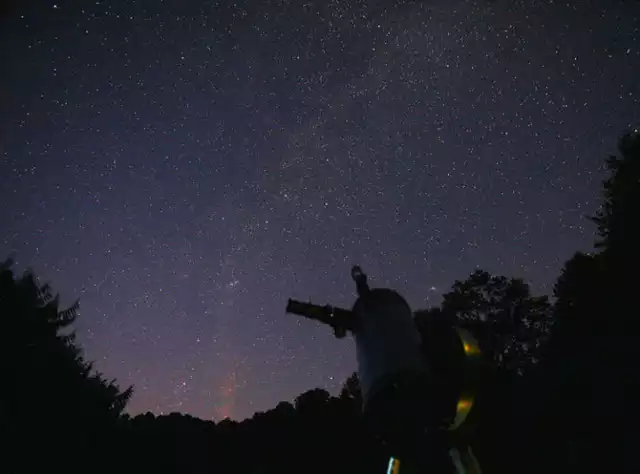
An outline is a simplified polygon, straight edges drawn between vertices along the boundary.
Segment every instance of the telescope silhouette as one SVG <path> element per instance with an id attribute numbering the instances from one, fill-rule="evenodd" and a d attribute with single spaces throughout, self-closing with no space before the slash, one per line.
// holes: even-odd
<path id="1" fill-rule="evenodd" d="M 481 383 L 483 362 L 481 352 L 475 339 L 467 330 L 438 322 L 430 323 L 420 336 L 413 318 L 413 312 L 404 298 L 396 291 L 384 288 L 369 288 L 367 276 L 358 265 L 351 270 L 358 296 L 351 310 L 325 305 L 319 305 L 288 299 L 286 311 L 330 326 L 337 338 L 343 338 L 350 332 L 356 343 L 357 371 L 363 396 L 363 418 L 372 435 L 380 441 L 390 456 L 388 474 L 411 474 L 419 472 L 479 474 L 480 470 L 477 462 L 465 440 L 463 427 L 474 404 L 477 389 Z"/>

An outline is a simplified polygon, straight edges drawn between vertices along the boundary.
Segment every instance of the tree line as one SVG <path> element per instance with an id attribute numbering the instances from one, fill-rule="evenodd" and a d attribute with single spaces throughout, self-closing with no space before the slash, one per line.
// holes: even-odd
<path id="1" fill-rule="evenodd" d="M 618 142 L 618 154 L 607 159 L 601 207 L 591 218 L 597 230 L 593 253 L 578 252 L 564 264 L 551 296 L 534 296 L 527 282 L 478 270 L 452 285 L 439 306 L 415 311 L 415 322 L 425 341 L 429 341 L 433 327 L 454 324 L 468 329 L 476 336 L 489 367 L 474 411 L 471 443 L 484 473 L 577 473 L 627 470 L 635 465 L 633 442 L 639 417 L 634 402 L 638 387 L 636 335 L 638 307 L 635 295 L 640 248 L 640 134 L 628 132 Z M 48 284 L 41 285 L 32 272 L 16 275 L 9 260 L 0 265 L 0 473 L 26 473 L 50 470 L 58 472 L 200 472 L 253 474 L 282 473 L 383 473 L 388 459 L 370 437 L 362 421 L 360 388 L 355 374 L 348 379 L 338 397 L 316 388 L 242 422 L 226 420 L 216 423 L 176 412 L 162 417 L 149 413 L 132 417 L 124 412 L 134 388 L 123 389 L 97 371 L 83 356 L 72 329 L 79 303 L 63 310 Z"/>

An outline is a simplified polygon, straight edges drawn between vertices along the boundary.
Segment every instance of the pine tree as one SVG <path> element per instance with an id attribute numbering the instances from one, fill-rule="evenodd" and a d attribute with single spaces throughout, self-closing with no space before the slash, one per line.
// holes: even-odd
<path id="1" fill-rule="evenodd" d="M 78 314 L 79 302 L 64 310 L 59 309 L 59 295 L 53 295 L 49 284 L 40 285 L 32 272 L 27 272 L 19 278 L 14 277 L 11 260 L 0 264 L 0 372 L 2 376 L 0 390 L 0 439 L 9 440 L 6 453 L 0 463 L 19 463 L 19 472 L 30 472 L 43 462 L 50 468 L 65 457 L 58 452 L 72 448 L 85 459 L 104 448 L 132 392 L 132 387 L 122 392 L 113 381 L 108 381 L 85 360 L 76 342 L 72 326 Z M 11 459 L 11 454 L 31 452 L 33 456 Z"/>
<path id="2" fill-rule="evenodd" d="M 578 253 L 565 264 L 563 271 L 556 284 L 554 313 L 556 321 L 545 371 L 548 377 L 547 384 L 553 388 L 553 398 L 547 410 L 550 427 L 564 434 L 564 439 L 558 442 L 559 450 L 576 452 L 568 468 L 588 472 L 596 465 L 594 457 L 600 455 L 611 463 L 626 464 L 633 449 L 629 444 L 630 438 L 621 435 L 628 427 L 637 424 L 638 416 L 627 409 L 635 403 L 634 395 L 637 385 L 635 329 L 638 311 L 636 275 L 640 257 L 640 133 L 626 133 L 620 140 L 618 146 L 620 155 L 607 158 L 606 166 L 610 173 L 603 183 L 603 204 L 592 220 L 596 225 L 599 238 L 595 243 L 596 251 L 590 254 Z"/>
<path id="3" fill-rule="evenodd" d="M 626 133 L 620 138 L 618 146 L 620 156 L 610 156 L 606 162 L 606 166 L 611 174 L 603 183 L 603 203 L 600 209 L 592 219 L 597 225 L 599 235 L 601 240 L 595 244 L 606 253 L 614 254 L 615 258 L 624 258 L 627 262 L 631 256 L 636 263 L 640 252 L 638 242 L 640 238 L 640 221 L 637 216 L 640 208 L 640 132 Z"/>

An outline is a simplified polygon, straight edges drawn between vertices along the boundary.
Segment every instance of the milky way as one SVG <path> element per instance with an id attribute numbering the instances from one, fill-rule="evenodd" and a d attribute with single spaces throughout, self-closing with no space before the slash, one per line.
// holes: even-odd
<path id="1" fill-rule="evenodd" d="M 575 250 L 590 248 L 594 228 L 582 217 L 596 210 L 605 157 L 614 152 L 617 136 L 640 120 L 640 16 L 637 2 L 443 1 L 202 2 L 120 1 L 19 2 L 1 18 L 0 133 L 0 255 L 15 255 L 19 270 L 29 266 L 61 292 L 64 301 L 81 298 L 78 338 L 97 368 L 124 386 L 136 385 L 130 413 L 181 411 L 208 419 L 245 418 L 317 386 L 335 393 L 356 365 L 351 340 L 334 340 L 330 330 L 284 313 L 287 297 L 348 306 L 355 300 L 349 267 L 359 262 L 370 275 L 372 285 L 390 285 L 403 293 L 415 309 L 436 303 L 441 293 L 478 266 L 501 275 L 524 277 L 538 293 L 549 293 L 562 264 Z"/>

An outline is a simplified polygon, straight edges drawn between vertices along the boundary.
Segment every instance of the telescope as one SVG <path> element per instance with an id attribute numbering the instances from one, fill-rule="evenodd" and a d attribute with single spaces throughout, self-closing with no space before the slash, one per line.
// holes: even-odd
<path id="1" fill-rule="evenodd" d="M 357 371 L 363 397 L 363 418 L 368 430 L 382 444 L 389 454 L 388 474 L 408 474 L 427 472 L 442 474 L 480 474 L 480 469 L 471 449 L 465 441 L 465 423 L 474 404 L 476 393 L 482 378 L 482 356 L 476 340 L 468 331 L 441 321 L 428 321 L 421 335 L 414 321 L 412 310 L 406 300 L 395 290 L 383 288 L 369 288 L 367 276 L 359 266 L 353 266 L 351 275 L 356 285 L 357 299 L 350 310 L 327 305 L 322 306 L 288 299 L 286 311 L 330 326 L 337 338 L 343 338 L 350 332 L 356 344 Z"/>

